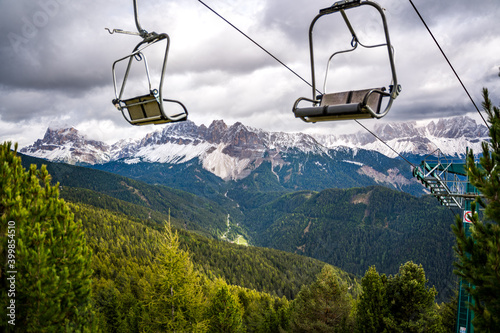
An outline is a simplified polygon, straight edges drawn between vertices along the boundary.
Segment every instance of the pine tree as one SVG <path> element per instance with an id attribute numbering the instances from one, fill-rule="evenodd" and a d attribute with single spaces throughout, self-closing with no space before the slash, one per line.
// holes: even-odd
<path id="1" fill-rule="evenodd" d="M 399 273 L 388 278 L 386 288 L 387 301 L 389 311 L 387 316 L 384 321 L 388 332 L 442 332 L 441 320 L 437 312 L 437 307 L 434 301 L 437 293 L 434 287 L 430 288 L 426 286 L 427 281 L 423 267 L 412 262 L 408 262 L 400 266 Z"/>
<path id="2" fill-rule="evenodd" d="M 243 323 L 243 309 L 236 295 L 232 294 L 228 286 L 224 283 L 222 283 L 214 297 L 211 299 L 211 303 L 207 311 L 206 315 L 208 319 L 208 324 L 209 328 L 208 332 L 213 333 L 231 333 L 244 332 Z"/>
<path id="3" fill-rule="evenodd" d="M 0 269 L 1 283 L 0 292 L 2 308 L 6 309 L 6 303 L 15 300 L 15 331 L 35 332 L 72 331 L 84 331 L 92 329 L 91 292 L 91 253 L 86 243 L 83 229 L 80 221 L 76 221 L 67 204 L 59 198 L 58 185 L 52 186 L 50 177 L 44 165 L 38 171 L 33 164 L 27 172 L 22 166 L 20 157 L 16 155 L 17 144 L 12 152 L 10 143 L 4 143 L 0 148 L 0 254 L 11 261 L 3 262 Z M 15 280 L 15 295 L 7 295 L 13 276 Z M 2 326 L 8 329 L 14 327 L 7 323 L 8 317 L 3 316 L 0 320 Z M 13 271 L 18 273 L 6 273 Z"/>
<path id="4" fill-rule="evenodd" d="M 357 306 L 357 315 L 356 319 L 357 325 L 357 331 L 361 333 L 374 333 L 383 332 L 384 328 L 385 328 L 384 319 L 388 314 L 388 307 L 386 295 L 386 285 L 387 279 L 384 274 L 382 277 L 376 270 L 375 266 L 371 266 L 367 271 L 361 281 L 362 290 L 362 294 L 359 296 Z"/>
<path id="5" fill-rule="evenodd" d="M 206 332 L 206 323 L 203 319 L 203 313 L 205 309 L 205 298 L 202 291 L 202 283 L 200 275 L 194 270 L 194 266 L 189 257 L 189 253 L 179 248 L 179 238 L 176 232 L 172 231 L 171 224 L 167 224 L 160 240 L 159 253 L 154 264 L 152 281 L 146 282 L 144 306 L 146 311 L 142 320 L 143 330 L 150 331 L 181 332 Z"/>
<path id="6" fill-rule="evenodd" d="M 309 286 L 304 286 L 300 291 L 297 297 L 292 303 L 291 322 L 292 332 L 351 332 L 352 328 L 351 317 L 352 299 L 347 290 L 347 286 L 341 282 L 335 273 L 332 266 L 326 264 L 318 275 L 316 281 Z"/>
<path id="7" fill-rule="evenodd" d="M 500 169 L 500 109 L 492 105 L 488 90 L 483 88 L 483 109 L 488 113 L 489 130 L 491 141 L 482 143 L 482 155 L 479 166 L 475 163 L 473 150 L 468 153 L 467 160 L 469 182 L 477 188 L 484 198 L 478 198 L 472 205 L 472 221 L 473 225 L 471 229 L 472 237 L 467 237 L 464 228 L 462 220 L 458 218 L 453 229 L 456 236 L 456 243 L 455 250 L 458 255 L 458 260 L 455 264 L 456 268 L 455 273 L 470 283 L 472 287 L 468 290 L 474 301 L 472 307 L 474 314 L 473 323 L 475 330 L 483 332 L 497 332 L 500 325 Z M 484 215 L 485 222 L 480 220 L 476 212 L 477 203 L 485 208 Z"/>

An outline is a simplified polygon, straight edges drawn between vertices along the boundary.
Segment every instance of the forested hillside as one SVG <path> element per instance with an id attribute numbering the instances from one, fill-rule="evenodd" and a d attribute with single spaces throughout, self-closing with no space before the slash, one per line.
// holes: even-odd
<path id="1" fill-rule="evenodd" d="M 86 168 L 59 163 L 52 163 L 44 160 L 22 155 L 23 165 L 28 168 L 31 163 L 40 166 L 44 164 L 53 178 L 53 182 L 59 182 L 62 187 L 81 188 L 90 190 L 143 207 L 152 214 L 156 212 L 171 215 L 173 219 L 178 219 L 184 221 L 184 228 L 214 237 L 225 229 L 227 214 L 231 214 L 233 219 L 237 220 L 242 217 L 238 210 L 230 208 L 237 205 L 233 203 L 222 206 L 216 202 L 187 192 L 163 186 L 156 186 L 107 172 L 98 171 Z M 80 200 L 91 200 L 91 204 L 98 202 L 98 198 L 90 199 L 81 196 Z"/>
<path id="2" fill-rule="evenodd" d="M 50 178 L 44 166 L 39 172 L 34 165 L 26 174 L 20 167 L 20 162 L 5 144 L 2 149 L 0 205 L 2 229 L 16 221 L 16 234 L 1 238 L 0 252 L 6 252 L 8 241 L 19 239 L 19 246 L 32 242 L 32 250 L 19 252 L 18 261 L 33 263 L 21 271 L 15 298 L 24 299 L 32 294 L 32 290 L 57 295 L 61 301 L 56 304 L 50 295 L 44 311 L 37 310 L 30 321 L 20 321 L 27 332 L 48 332 L 55 328 L 72 331 L 137 332 L 141 331 L 230 332 L 304 332 L 330 331 L 341 332 L 365 331 L 362 325 L 373 322 L 397 331 L 412 326 L 418 331 L 441 332 L 452 323 L 448 314 L 455 312 L 453 303 L 439 305 L 435 303 L 436 290 L 428 286 L 423 267 L 410 261 L 400 265 L 397 273 L 389 276 L 378 274 L 373 266 L 365 276 L 361 286 L 353 275 L 302 255 L 255 247 L 239 246 L 184 230 L 188 222 L 181 217 L 173 218 L 167 213 L 152 210 L 153 205 L 132 203 L 89 189 L 50 185 Z M 54 270 L 50 265 L 61 256 L 84 248 L 86 255 L 78 257 L 78 265 L 86 274 L 68 274 L 68 270 Z M 81 286 L 86 285 L 85 298 L 88 320 L 77 320 L 70 302 L 74 297 L 72 286 Z M 27 279 L 33 272 L 44 271 L 52 268 L 51 280 L 64 284 L 65 289 L 53 288 L 53 284 L 40 283 Z M 318 194 L 313 192 L 302 192 L 277 199 L 292 205 L 300 205 Z M 11 203 L 12 197 L 19 202 L 35 200 L 34 209 L 24 211 Z M 126 182 L 125 189 L 142 200 L 141 184 L 131 190 Z M 58 226 L 71 226 L 54 234 L 50 222 Z M 68 237 L 72 237 L 80 244 L 73 249 Z M 59 200 L 59 189 L 68 202 Z M 4 274 L 1 282 L 4 286 L 8 283 Z M 43 260 L 38 260 L 37 253 L 43 253 Z M 55 201 L 61 208 L 51 209 Z M 371 310 L 374 306 L 381 310 L 376 313 Z M 58 321 L 59 316 L 66 316 L 63 322 Z M 56 217 L 64 211 L 64 219 Z M 43 218 L 43 225 L 36 222 Z M 404 298 L 398 290 L 404 290 Z"/>
<path id="3" fill-rule="evenodd" d="M 191 232 L 176 228 L 179 235 L 180 245 L 183 250 L 189 251 L 197 269 L 209 276 L 222 277 L 229 283 L 252 289 L 269 293 L 280 297 L 285 296 L 289 299 L 293 299 L 298 292 L 301 285 L 310 283 L 325 264 L 317 260 L 300 255 L 271 249 L 241 246 L 218 240 L 211 239 Z M 98 271 L 113 271 L 117 274 L 122 266 L 126 267 L 131 262 L 145 260 L 146 264 L 157 252 L 158 241 L 155 237 L 163 229 L 164 223 L 169 220 L 167 215 L 156 215 L 150 219 L 146 217 L 139 217 L 141 208 L 113 198 L 102 196 L 109 209 L 100 208 L 87 204 L 75 203 L 71 205 L 77 219 L 81 219 L 93 248 L 94 253 L 104 265 Z M 357 280 L 351 275 L 336 269 L 337 274 L 354 286 Z M 109 262 L 109 258 L 120 258 L 117 263 Z M 178 221 L 170 220 L 173 226 L 183 224 Z M 113 268 L 113 264 L 119 265 L 117 269 Z M 102 244 L 106 244 L 103 251 Z M 87 190 L 84 195 L 89 195 Z"/>
<path id="4" fill-rule="evenodd" d="M 299 253 L 316 258 L 358 275 L 363 275 L 370 266 L 375 265 L 379 271 L 388 274 L 394 274 L 401 263 L 411 260 L 424 266 L 431 284 L 440 292 L 439 299 L 445 299 L 453 294 L 456 287 L 456 279 L 452 273 L 454 257 L 452 247 L 454 239 L 451 230 L 453 216 L 448 209 L 442 207 L 432 196 L 417 198 L 407 194 L 381 187 L 345 189 L 331 189 L 319 192 L 305 191 L 286 194 L 270 202 L 250 208 L 245 213 L 245 225 L 251 238 L 255 240 L 256 245 L 270 247 L 286 251 Z"/>
<path id="5" fill-rule="evenodd" d="M 453 250 L 453 237 L 451 231 L 453 216 L 432 197 L 414 197 L 408 194 L 382 187 L 374 187 L 350 189 L 330 189 L 319 192 L 311 191 L 288 192 L 276 186 L 276 177 L 263 165 L 255 171 L 254 176 L 243 179 L 223 195 L 212 193 L 215 200 L 159 185 L 151 185 L 106 172 L 36 159 L 24 156 L 25 163 L 46 163 L 49 171 L 55 174 L 54 180 L 62 183 L 62 196 L 70 200 L 126 214 L 132 217 L 141 218 L 156 224 L 165 221 L 170 211 L 173 226 L 218 240 L 226 228 L 228 218 L 231 223 L 231 240 L 237 235 L 242 235 L 253 245 L 268 247 L 312 257 L 333 265 L 361 277 L 371 265 L 375 265 L 381 273 L 396 274 L 400 264 L 410 260 L 423 264 L 430 282 L 438 291 L 437 299 L 443 301 L 448 299 L 456 288 L 456 278 L 452 275 Z M 121 199 L 120 204 L 114 199 Z"/>

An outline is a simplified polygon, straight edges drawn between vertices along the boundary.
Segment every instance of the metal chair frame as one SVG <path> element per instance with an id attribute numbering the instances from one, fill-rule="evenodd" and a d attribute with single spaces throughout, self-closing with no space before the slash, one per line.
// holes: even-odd
<path id="1" fill-rule="evenodd" d="M 170 45 L 170 38 L 168 34 L 152 32 L 150 33 L 143 29 L 138 19 L 137 0 L 133 0 L 135 21 L 138 32 L 124 31 L 120 29 L 107 29 L 111 34 L 118 33 L 141 36 L 143 40 L 139 42 L 130 54 L 115 61 L 112 66 L 113 82 L 115 97 L 112 102 L 115 106 L 122 114 L 126 121 L 133 125 L 160 124 L 186 120 L 188 113 L 186 108 L 180 101 L 169 99 L 165 99 L 162 95 L 169 49 Z M 144 62 L 149 88 L 149 94 L 130 98 L 124 100 L 123 96 L 133 60 Z M 143 52 L 146 48 L 162 41 L 166 41 L 165 53 L 163 59 L 160 81 L 158 89 L 152 89 L 149 67 L 146 57 Z M 126 60 L 128 61 L 121 87 L 118 89 L 116 74 L 116 64 Z M 176 103 L 182 108 L 182 112 L 172 115 L 168 115 L 164 110 L 164 102 Z"/>
<path id="2" fill-rule="evenodd" d="M 334 3 L 331 7 L 321 9 L 319 13 L 313 20 L 310 26 L 309 33 L 309 41 L 312 82 L 312 98 L 302 97 L 296 100 L 293 106 L 293 111 L 296 117 L 308 122 L 371 118 L 382 118 L 388 113 L 394 101 L 401 91 L 401 87 L 398 83 L 394 61 L 394 51 L 391 43 L 386 19 L 383 10 L 377 3 L 367 0 L 363 1 L 359 0 L 345 0 Z M 322 91 L 326 91 L 329 69 L 333 58 L 337 55 L 354 51 L 359 45 L 366 48 L 387 47 L 388 56 L 392 75 L 392 79 L 388 91 L 384 88 L 377 88 L 344 92 L 316 95 L 319 91 L 316 86 L 316 78 L 314 56 L 314 50 L 313 35 L 314 25 L 322 16 L 340 12 L 352 36 L 351 44 L 352 48 L 335 52 L 328 58 L 326 73 Z M 364 5 L 373 6 L 380 14 L 382 19 L 386 43 L 374 45 L 365 45 L 360 42 L 347 16 L 345 10 L 362 6 Z M 384 97 L 389 97 L 389 101 L 381 113 L 381 102 Z M 298 107 L 302 101 L 310 102 L 313 105 L 309 107 Z M 338 101 L 349 95 L 342 103 Z M 334 105 L 333 101 L 338 102 Z"/>

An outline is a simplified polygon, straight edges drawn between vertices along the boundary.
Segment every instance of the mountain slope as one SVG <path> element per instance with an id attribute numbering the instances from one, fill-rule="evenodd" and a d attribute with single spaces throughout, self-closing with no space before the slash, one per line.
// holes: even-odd
<path id="1" fill-rule="evenodd" d="M 152 259 L 158 250 L 157 237 L 164 223 L 169 220 L 179 233 L 182 248 L 188 250 L 198 269 L 211 277 L 222 277 L 229 283 L 291 299 L 295 297 L 303 284 L 310 284 L 326 263 L 305 256 L 272 249 L 242 246 L 215 239 L 213 230 L 217 230 L 218 221 L 212 216 L 219 217 L 225 224 L 227 212 L 219 213 L 214 202 L 181 191 L 145 184 L 108 173 L 90 169 L 57 163 L 53 163 L 30 157 L 21 155 L 23 165 L 27 167 L 31 164 L 45 164 L 54 181 L 59 181 L 61 185 L 60 196 L 70 203 L 76 218 L 82 220 L 86 235 L 94 254 L 93 268 L 97 277 L 114 280 L 121 287 L 135 287 L 139 289 L 134 274 L 142 274 L 147 271 Z M 354 275 L 335 269 L 344 280 L 356 284 Z M 165 203 L 161 206 L 152 199 L 151 192 L 161 196 Z M 171 198 L 176 201 L 172 206 L 168 205 Z"/>
<path id="2" fill-rule="evenodd" d="M 396 273 L 400 264 L 410 260 L 423 264 L 431 284 L 436 285 L 442 301 L 455 288 L 452 272 L 452 250 L 453 238 L 449 229 L 454 217 L 432 197 L 417 198 L 401 192 L 380 187 L 357 188 L 348 190 L 332 189 L 320 191 L 284 191 L 268 164 L 263 163 L 253 175 L 235 183 L 234 187 L 225 189 L 227 195 L 218 195 L 227 201 L 223 204 L 188 193 L 159 186 L 150 185 L 105 172 L 35 159 L 25 156 L 22 163 L 46 163 L 55 180 L 62 183 L 62 195 L 69 200 L 89 204 L 121 214 L 129 214 L 132 218 L 146 220 L 152 227 L 165 220 L 170 212 L 174 225 L 210 237 L 217 237 L 226 229 L 228 220 L 237 232 L 244 235 L 254 245 L 274 248 L 316 258 L 342 268 L 350 273 L 362 275 L 370 265 L 376 265 L 379 271 L 390 274 Z"/>
<path id="3" fill-rule="evenodd" d="M 290 193 L 246 212 L 244 224 L 256 245 L 270 247 L 291 252 L 300 253 L 324 261 L 354 274 L 361 275 L 372 265 L 376 265 L 378 271 L 387 274 L 396 274 L 400 264 L 410 260 L 423 265 L 431 285 L 435 285 L 442 300 L 451 295 L 455 287 L 456 278 L 452 275 L 454 256 L 453 250 L 454 238 L 451 232 L 452 214 L 432 197 L 428 196 L 417 198 L 404 193 L 380 187 L 346 189 L 330 189 L 319 192 L 305 191 Z"/>
<path id="4" fill-rule="evenodd" d="M 47 169 L 52 176 L 54 182 L 59 182 L 62 187 L 73 187 L 86 189 L 101 193 L 117 199 L 143 207 L 151 212 L 159 212 L 165 215 L 169 214 L 175 219 L 183 221 L 185 229 L 196 231 L 208 236 L 216 237 L 218 233 L 223 232 L 226 228 L 227 210 L 211 200 L 186 192 L 163 186 L 155 186 L 111 173 L 60 163 L 53 163 L 27 156 L 21 156 L 23 165 L 28 168 L 30 164 L 35 164 L 39 167 L 43 164 L 47 165 Z M 233 215 L 237 218 L 237 209 Z"/>
<path id="5" fill-rule="evenodd" d="M 483 124 L 477 124 L 473 119 L 466 117 L 455 117 L 447 119 L 441 119 L 424 123 L 415 121 L 395 123 L 386 123 L 374 126 L 373 133 L 384 141 L 392 148 L 401 154 L 427 155 L 439 148 L 444 155 L 464 157 L 467 146 L 477 152 L 481 152 L 481 141 L 489 141 L 488 128 Z M 324 146 L 330 148 L 339 146 L 354 147 L 377 151 L 389 157 L 396 157 L 396 154 L 373 135 L 367 132 L 359 132 L 351 135 L 314 135 L 315 139 Z"/>

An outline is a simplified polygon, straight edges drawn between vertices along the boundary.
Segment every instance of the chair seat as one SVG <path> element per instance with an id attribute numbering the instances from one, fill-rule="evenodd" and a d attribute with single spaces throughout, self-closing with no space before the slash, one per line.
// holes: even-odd
<path id="1" fill-rule="evenodd" d="M 368 107 L 375 113 L 379 113 L 381 105 L 382 99 L 386 95 L 385 88 L 376 88 L 374 89 L 368 89 L 327 94 L 321 95 L 321 101 L 319 106 L 315 106 L 299 108 L 294 109 L 295 117 L 304 119 L 309 122 L 349 119 L 373 118 L 373 114 L 369 112 Z M 369 95 L 365 105 L 365 98 Z"/>
<path id="2" fill-rule="evenodd" d="M 183 111 L 177 114 L 170 116 L 168 116 L 163 113 L 162 106 L 154 94 L 150 93 L 151 94 L 136 97 L 126 100 L 121 101 L 124 105 L 121 109 L 127 109 L 130 118 L 129 122 L 134 125 L 161 124 L 179 121 L 187 120 L 187 111 L 182 103 L 174 100 L 163 99 L 164 102 L 169 102 L 176 103 L 182 107 Z"/>
<path id="3" fill-rule="evenodd" d="M 136 97 L 123 101 L 131 119 L 131 123 L 135 124 L 146 123 L 150 123 L 162 120 L 163 116 L 161 111 L 161 107 L 156 98 L 151 92 L 150 94 Z"/>

